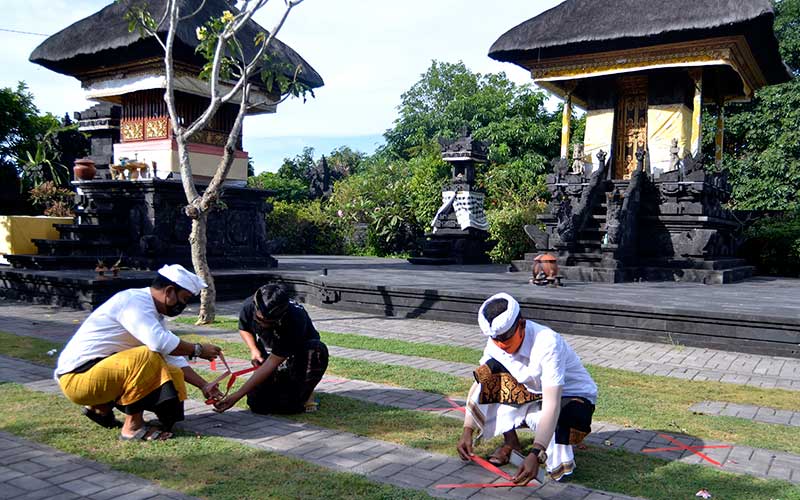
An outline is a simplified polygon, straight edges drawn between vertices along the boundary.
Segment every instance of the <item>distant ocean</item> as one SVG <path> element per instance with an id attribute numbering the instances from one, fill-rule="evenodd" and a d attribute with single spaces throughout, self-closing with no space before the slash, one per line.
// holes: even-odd
<path id="1" fill-rule="evenodd" d="M 283 162 L 284 158 L 292 158 L 302 153 L 305 146 L 314 148 L 314 157 L 318 160 L 323 154 L 327 155 L 333 150 L 342 146 L 347 146 L 354 150 L 360 151 L 367 154 L 372 154 L 379 146 L 384 144 L 383 135 L 351 136 L 294 136 L 267 138 L 249 136 L 245 133 L 244 148 L 254 160 L 256 173 L 267 171 L 277 171 Z"/>

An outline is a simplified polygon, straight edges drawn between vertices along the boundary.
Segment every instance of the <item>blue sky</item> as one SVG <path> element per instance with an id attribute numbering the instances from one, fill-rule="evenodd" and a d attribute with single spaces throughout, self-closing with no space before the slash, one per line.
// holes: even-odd
<path id="1" fill-rule="evenodd" d="M 318 156 L 344 144 L 370 154 L 380 142 L 382 133 L 393 125 L 401 94 L 417 81 L 434 59 L 449 62 L 463 61 L 471 70 L 484 73 L 504 71 L 517 83 L 529 83 L 529 73 L 513 65 L 494 62 L 486 55 L 491 44 L 507 30 L 557 4 L 559 0 L 504 0 L 500 3 L 481 0 L 406 0 L 402 2 L 383 0 L 306 0 L 292 12 L 279 37 L 296 50 L 323 76 L 326 85 L 317 91 L 315 99 L 286 101 L 279 108 L 277 114 L 250 117 L 245 122 L 245 148 L 254 158 L 258 170 L 276 170 L 283 158 L 298 155 L 306 145 L 314 147 Z M 44 38 L 40 36 L 0 32 L 0 87 L 13 86 L 21 79 L 27 82 L 41 110 L 61 114 L 80 110 L 92 105 L 83 98 L 79 81 L 52 72 L 28 62 L 28 56 Z M 51 34 L 109 4 L 111 0 L 28 0 L 3 10 L 0 28 Z M 267 29 L 272 29 L 283 2 L 274 0 L 255 19 Z"/>

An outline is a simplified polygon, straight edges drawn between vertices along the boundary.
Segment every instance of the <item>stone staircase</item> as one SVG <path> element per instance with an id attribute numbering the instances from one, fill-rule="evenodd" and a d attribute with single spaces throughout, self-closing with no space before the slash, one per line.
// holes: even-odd
<path id="1" fill-rule="evenodd" d="M 132 238 L 128 233 L 127 226 L 113 210 L 105 208 L 88 208 L 78 207 L 73 224 L 60 224 L 54 225 L 60 236 L 58 240 L 38 239 L 32 240 L 38 250 L 37 254 L 6 255 L 5 257 L 14 268 L 35 269 L 92 269 L 102 260 L 106 266 L 110 266 L 126 254 L 132 243 Z"/>

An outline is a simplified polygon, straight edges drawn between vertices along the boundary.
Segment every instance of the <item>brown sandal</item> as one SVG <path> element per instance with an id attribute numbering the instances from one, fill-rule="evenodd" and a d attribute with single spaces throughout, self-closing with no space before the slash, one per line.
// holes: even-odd
<path id="1" fill-rule="evenodd" d="M 496 466 L 503 466 L 509 463 L 511 454 L 515 449 L 511 445 L 505 444 L 496 449 L 488 458 L 488 462 Z"/>

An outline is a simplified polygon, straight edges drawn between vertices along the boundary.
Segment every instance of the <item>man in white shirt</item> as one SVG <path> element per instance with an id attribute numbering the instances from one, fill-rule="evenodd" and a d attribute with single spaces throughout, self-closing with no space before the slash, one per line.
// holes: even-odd
<path id="1" fill-rule="evenodd" d="M 74 403 L 84 405 L 82 413 L 101 426 L 111 428 L 121 426 L 112 413 L 115 406 L 126 415 L 119 439 L 163 440 L 172 437 L 171 426 L 183 418 L 183 402 L 186 398 L 185 381 L 201 389 L 206 398 L 219 398 L 221 394 L 218 388 L 209 384 L 190 367 L 185 357 L 212 360 L 220 354 L 222 348 L 208 344 L 193 344 L 183 341 L 167 329 L 164 316 L 177 316 L 183 311 L 189 300 L 207 286 L 203 280 L 179 265 L 162 266 L 150 287 L 125 290 L 116 294 L 94 311 L 84 322 L 64 348 L 58 359 L 55 375 L 64 394 Z M 161 424 L 161 429 L 149 428 L 143 420 L 143 410 L 154 411 Z"/>
<path id="2" fill-rule="evenodd" d="M 476 381 L 469 393 L 463 433 L 457 447 L 460 456 L 467 461 L 473 453 L 473 433 L 475 428 L 479 429 L 478 438 L 490 439 L 500 434 L 504 435 L 504 444 L 490 456 L 490 461 L 496 465 L 506 465 L 513 450 L 522 451 L 515 429 L 525 424 L 536 433 L 531 452 L 512 479 L 522 485 L 537 477 L 540 465 L 545 466 L 551 478 L 557 480 L 573 472 L 575 466 L 572 445 L 579 444 L 591 430 L 591 420 L 597 397 L 597 386 L 583 366 L 578 356 L 560 335 L 547 327 L 522 318 L 518 302 L 508 294 L 500 293 L 488 298 L 480 308 L 478 319 L 482 332 L 489 337 L 479 367 L 475 372 Z"/>

